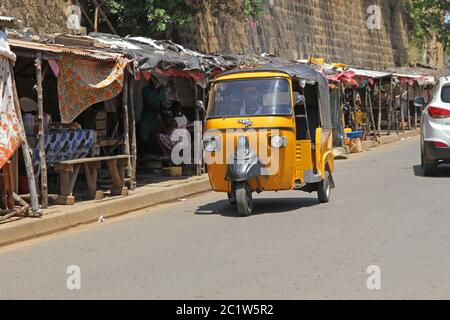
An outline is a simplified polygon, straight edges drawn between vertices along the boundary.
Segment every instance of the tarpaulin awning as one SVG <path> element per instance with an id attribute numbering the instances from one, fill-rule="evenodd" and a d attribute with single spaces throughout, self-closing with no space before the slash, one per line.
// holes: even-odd
<path id="1" fill-rule="evenodd" d="M 392 73 L 385 72 L 379 71 L 369 70 L 353 68 L 350 68 L 347 70 L 355 73 L 355 76 L 369 78 L 376 79 L 380 79 L 392 76 Z"/>
<path id="2" fill-rule="evenodd" d="M 13 90 L 12 71 L 11 63 L 15 61 L 16 57 L 10 50 L 7 40 L 6 34 L 0 30 L 0 90 L 1 94 L 0 101 L 0 170 L 17 150 L 21 144 L 24 136 L 24 132 L 17 115 L 14 104 Z"/>
<path id="3" fill-rule="evenodd" d="M 70 123 L 79 115 L 90 106 L 100 102 L 109 100 L 120 94 L 123 88 L 124 70 L 129 60 L 123 58 L 119 58 L 114 62 L 96 61 L 80 59 L 65 54 L 59 62 L 60 66 L 60 71 L 58 77 L 58 84 L 59 104 L 62 123 Z"/>

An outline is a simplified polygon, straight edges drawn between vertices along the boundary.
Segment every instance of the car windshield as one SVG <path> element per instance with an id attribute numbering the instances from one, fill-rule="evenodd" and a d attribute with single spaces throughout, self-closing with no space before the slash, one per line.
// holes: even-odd
<path id="1" fill-rule="evenodd" d="M 444 103 L 450 103 L 450 86 L 445 86 L 442 88 L 441 99 Z"/>
<path id="2" fill-rule="evenodd" d="M 289 81 L 284 78 L 266 78 L 262 79 L 250 79 L 223 81 L 218 82 L 214 85 L 211 102 L 208 109 L 208 117 L 222 117 L 268 115 L 290 115 L 292 112 L 292 99 Z"/>

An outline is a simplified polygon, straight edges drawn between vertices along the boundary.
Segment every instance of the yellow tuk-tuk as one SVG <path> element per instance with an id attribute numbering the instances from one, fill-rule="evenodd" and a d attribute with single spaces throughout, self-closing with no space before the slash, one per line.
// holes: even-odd
<path id="1" fill-rule="evenodd" d="M 230 203 L 237 206 L 238 213 L 247 216 L 252 214 L 252 192 L 287 190 L 317 191 L 319 203 L 329 202 L 331 188 L 335 187 L 332 175 L 334 168 L 332 133 L 328 81 L 321 73 L 307 66 L 301 65 L 280 66 L 267 65 L 254 69 L 246 69 L 227 72 L 215 78 L 212 84 L 207 111 L 203 144 L 204 156 L 211 185 L 215 191 L 227 193 Z"/>

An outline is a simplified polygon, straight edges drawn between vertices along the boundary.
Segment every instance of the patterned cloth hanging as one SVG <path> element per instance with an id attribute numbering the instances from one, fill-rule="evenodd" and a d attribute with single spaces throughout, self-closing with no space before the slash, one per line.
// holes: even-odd
<path id="1" fill-rule="evenodd" d="M 24 132 L 17 115 L 14 104 L 12 74 L 11 76 L 12 69 L 11 65 L 15 60 L 15 55 L 10 50 L 6 40 L 6 36 L 0 35 L 0 91 L 2 95 L 0 98 L 0 170 L 4 165 L 10 159 L 20 146 L 24 136 Z"/>
<path id="2" fill-rule="evenodd" d="M 69 55 L 64 55 L 60 61 L 60 71 L 58 77 L 58 84 L 59 104 L 62 123 L 70 123 L 87 108 L 99 102 L 110 100 L 120 94 L 123 88 L 124 70 L 128 62 L 128 59 L 120 58 L 115 62 L 95 61 L 77 58 Z"/>

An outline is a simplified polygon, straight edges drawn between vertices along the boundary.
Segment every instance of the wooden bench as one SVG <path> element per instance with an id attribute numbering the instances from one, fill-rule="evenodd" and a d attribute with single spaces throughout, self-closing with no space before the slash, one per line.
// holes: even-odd
<path id="1" fill-rule="evenodd" d="M 111 177 L 113 186 L 111 189 L 111 195 L 128 195 L 128 190 L 125 185 L 125 170 L 130 156 L 126 155 L 119 155 L 117 156 L 113 156 L 86 158 L 57 162 L 54 166 L 55 171 L 59 174 L 60 180 L 60 191 L 56 200 L 56 204 L 71 205 L 75 204 L 75 198 L 73 195 L 73 190 L 81 167 L 83 167 L 86 178 L 87 186 L 87 191 L 85 191 L 85 196 L 89 199 L 94 199 L 98 200 L 103 198 L 103 191 L 97 190 L 97 185 L 98 171 L 100 168 L 102 162 L 106 162 L 107 167 Z"/>

